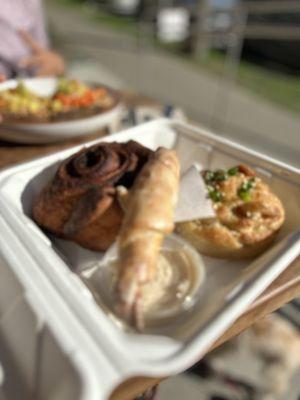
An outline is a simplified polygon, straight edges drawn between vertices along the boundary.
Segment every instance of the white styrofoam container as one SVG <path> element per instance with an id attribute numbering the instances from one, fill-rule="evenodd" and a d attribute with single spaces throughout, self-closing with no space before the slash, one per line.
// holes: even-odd
<path id="1" fill-rule="evenodd" d="M 85 250 L 73 243 L 46 236 L 30 218 L 33 199 L 55 172 L 60 162 L 83 146 L 79 146 L 11 168 L 0 173 L 0 257 L 0 361 L 4 371 L 2 389 L 4 399 L 19 399 L 20 392 L 24 400 L 35 394 L 38 399 L 57 400 L 79 400 L 106 399 L 114 388 L 125 379 L 135 376 L 164 376 L 180 372 L 194 363 L 270 283 L 300 254 L 300 215 L 299 211 L 300 179 L 299 170 L 290 167 L 217 136 L 200 128 L 179 122 L 162 119 L 101 139 L 97 141 L 125 141 L 133 139 L 153 149 L 162 146 L 177 149 L 180 158 L 183 172 L 195 161 L 209 168 L 225 168 L 241 162 L 247 163 L 259 172 L 283 201 L 287 212 L 286 221 L 277 241 L 269 251 L 255 261 L 228 261 L 204 257 L 207 277 L 194 308 L 166 327 L 144 334 L 123 331 L 112 321 L 97 303 L 79 276 L 79 272 L 100 259 L 101 254 Z"/>

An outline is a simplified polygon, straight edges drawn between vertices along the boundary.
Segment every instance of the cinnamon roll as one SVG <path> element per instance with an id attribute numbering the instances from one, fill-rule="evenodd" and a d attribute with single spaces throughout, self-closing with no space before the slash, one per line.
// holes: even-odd
<path id="1" fill-rule="evenodd" d="M 153 152 L 149 149 L 133 141 L 125 143 L 109 143 L 103 142 L 84 149 L 73 155 L 61 164 L 53 179 L 49 182 L 36 199 L 33 206 L 33 217 L 40 227 L 62 238 L 71 240 L 86 248 L 97 251 L 104 251 L 113 243 L 119 231 L 123 217 L 123 212 L 117 199 L 117 186 L 123 186 L 129 189 L 142 168 Z"/>

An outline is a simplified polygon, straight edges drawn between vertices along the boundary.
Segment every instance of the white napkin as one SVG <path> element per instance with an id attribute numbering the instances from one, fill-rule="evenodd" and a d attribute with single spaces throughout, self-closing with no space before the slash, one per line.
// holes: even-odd
<path id="1" fill-rule="evenodd" d="M 215 212 L 212 205 L 212 202 L 208 196 L 206 187 L 202 177 L 195 165 L 192 165 L 181 178 L 180 185 L 178 203 L 175 212 L 175 223 L 199 219 L 211 218 L 215 217 Z"/>

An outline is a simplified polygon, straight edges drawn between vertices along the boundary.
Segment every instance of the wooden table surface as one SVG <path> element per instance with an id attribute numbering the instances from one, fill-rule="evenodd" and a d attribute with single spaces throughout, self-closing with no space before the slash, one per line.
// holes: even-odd
<path id="1" fill-rule="evenodd" d="M 226 332 L 215 344 L 213 348 L 228 340 L 244 330 L 256 321 L 275 310 L 289 301 L 300 295 L 300 257 L 298 257 L 272 284 Z M 106 133 L 102 131 L 96 134 L 87 136 L 83 138 L 62 143 L 58 143 L 49 145 L 22 145 L 5 142 L 0 142 L 0 169 L 5 168 L 19 163 L 73 146 L 102 136 Z M 111 400 L 131 400 L 146 390 L 160 381 L 161 379 L 141 377 L 137 377 L 129 380 L 118 387 L 111 396 Z M 144 101 L 134 95 L 126 95 L 126 101 L 131 104 L 139 104 Z"/>

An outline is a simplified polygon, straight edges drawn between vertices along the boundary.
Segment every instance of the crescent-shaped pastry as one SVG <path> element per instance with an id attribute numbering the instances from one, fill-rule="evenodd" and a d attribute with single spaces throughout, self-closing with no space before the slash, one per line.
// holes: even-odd
<path id="1" fill-rule="evenodd" d="M 152 280 L 155 275 L 159 253 L 164 237 L 174 230 L 174 211 L 177 201 L 179 185 L 179 162 L 175 151 L 160 148 L 151 156 L 150 160 L 146 163 L 130 191 L 126 206 L 126 212 L 118 240 L 119 250 L 119 270 L 117 288 L 118 306 L 117 304 L 118 313 L 138 326 L 142 326 L 141 315 L 141 297 L 143 285 Z"/>

